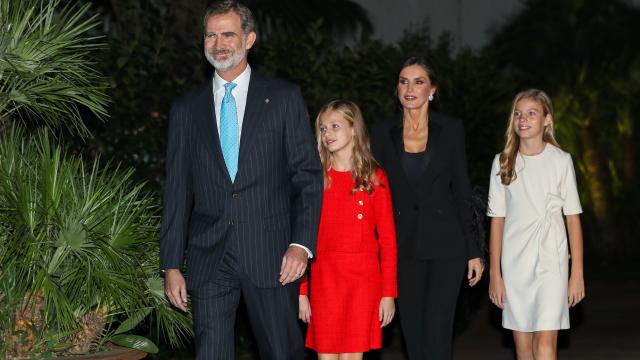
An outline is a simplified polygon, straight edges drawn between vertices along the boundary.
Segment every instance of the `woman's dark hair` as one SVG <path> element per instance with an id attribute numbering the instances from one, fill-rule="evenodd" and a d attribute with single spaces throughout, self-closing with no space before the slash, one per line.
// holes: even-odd
<path id="1" fill-rule="evenodd" d="M 432 85 L 438 87 L 438 82 L 437 78 L 436 73 L 433 66 L 425 57 L 414 55 L 407 58 L 402 64 L 398 72 L 398 76 L 403 69 L 409 66 L 417 65 L 423 68 L 426 72 Z"/>
<path id="2" fill-rule="evenodd" d="M 396 86 L 394 90 L 395 101 L 400 110 L 402 106 L 398 98 L 398 94 L 397 85 L 400 73 L 403 69 L 409 66 L 416 65 L 422 67 L 425 71 L 432 85 L 438 89 L 434 95 L 437 100 L 438 96 L 439 88 L 438 80 L 433 65 L 424 57 L 416 55 L 412 55 L 405 59 L 401 65 L 398 71 L 396 78 Z M 437 101 L 434 102 L 435 107 L 437 110 Z"/>

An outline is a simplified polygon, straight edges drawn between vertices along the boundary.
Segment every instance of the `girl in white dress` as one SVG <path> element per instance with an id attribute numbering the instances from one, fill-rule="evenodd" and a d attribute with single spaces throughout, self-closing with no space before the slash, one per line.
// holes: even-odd
<path id="1" fill-rule="evenodd" d="M 553 135 L 553 117 L 551 100 L 543 91 L 532 89 L 519 93 L 514 99 L 506 133 L 505 149 L 495 157 L 491 171 L 488 214 L 491 218 L 490 245 L 490 274 L 489 297 L 494 304 L 503 310 L 502 326 L 513 331 L 518 359 L 555 359 L 557 351 L 557 330 L 569 328 L 569 307 L 578 304 L 585 296 L 583 273 L 583 241 L 579 215 L 582 211 L 577 190 L 574 170 L 570 154 L 561 150 Z M 569 247 L 571 251 L 571 269 L 569 277 Z M 562 214 L 566 219 L 566 230 Z"/>

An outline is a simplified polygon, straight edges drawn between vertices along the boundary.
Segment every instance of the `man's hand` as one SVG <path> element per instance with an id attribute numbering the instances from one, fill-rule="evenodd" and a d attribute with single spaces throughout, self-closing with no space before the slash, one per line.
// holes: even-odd
<path id="1" fill-rule="evenodd" d="M 290 246 L 283 257 L 281 268 L 279 281 L 283 286 L 294 281 L 303 276 L 306 270 L 308 259 L 308 254 L 303 248 L 296 246 Z"/>
<path id="2" fill-rule="evenodd" d="M 479 282 L 483 274 L 484 268 L 481 258 L 475 258 L 468 261 L 468 273 L 467 277 L 469 282 L 469 286 L 473 286 Z"/>
<path id="3" fill-rule="evenodd" d="M 187 312 L 187 294 L 186 283 L 184 278 L 179 269 L 167 269 L 165 273 L 164 283 L 165 285 L 165 293 L 172 305 L 183 311 Z"/>

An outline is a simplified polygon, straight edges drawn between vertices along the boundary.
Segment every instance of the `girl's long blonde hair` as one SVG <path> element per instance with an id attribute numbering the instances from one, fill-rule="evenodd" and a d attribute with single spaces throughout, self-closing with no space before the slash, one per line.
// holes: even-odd
<path id="1" fill-rule="evenodd" d="M 322 107 L 316 118 L 315 125 L 317 145 L 323 167 L 325 189 L 330 187 L 331 181 L 329 174 L 329 169 L 331 166 L 331 154 L 322 141 L 322 135 L 320 129 L 320 124 L 322 116 L 330 111 L 334 111 L 340 114 L 350 125 L 354 130 L 351 174 L 355 184 L 352 193 L 359 190 L 365 190 L 369 194 L 373 193 L 374 189 L 374 185 L 380 185 L 377 178 L 376 173 L 378 165 L 372 154 L 369 137 L 362 114 L 358 106 L 353 102 L 345 100 L 333 100 Z"/>
<path id="2" fill-rule="evenodd" d="M 552 121 L 550 125 L 544 127 L 543 141 L 554 145 L 560 147 L 554 136 L 553 119 L 553 108 L 551 100 L 547 94 L 543 91 L 538 89 L 528 89 L 517 94 L 513 101 L 505 135 L 505 148 L 501 153 L 499 158 L 500 166 L 499 174 L 503 185 L 508 185 L 516 179 L 515 164 L 520 144 L 520 139 L 515 130 L 514 112 L 517 103 L 523 99 L 530 99 L 540 104 L 543 108 L 544 116 L 551 115 Z"/>

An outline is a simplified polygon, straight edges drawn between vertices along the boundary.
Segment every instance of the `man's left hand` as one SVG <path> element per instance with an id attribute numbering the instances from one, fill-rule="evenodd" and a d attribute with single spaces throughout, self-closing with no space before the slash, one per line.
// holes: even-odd
<path id="1" fill-rule="evenodd" d="M 283 286 L 296 280 L 303 276 L 306 270 L 308 259 L 308 254 L 303 248 L 296 246 L 290 246 L 283 257 L 281 268 L 279 281 Z"/>

